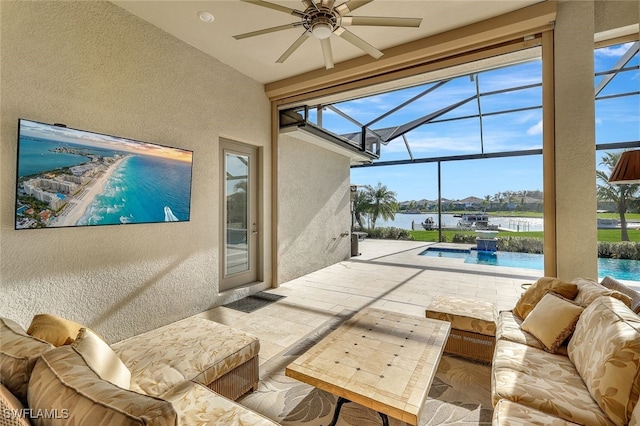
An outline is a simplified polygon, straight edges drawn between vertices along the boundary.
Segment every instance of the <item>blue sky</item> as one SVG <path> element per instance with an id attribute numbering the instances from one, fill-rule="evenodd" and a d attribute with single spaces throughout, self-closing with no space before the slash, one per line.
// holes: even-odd
<path id="1" fill-rule="evenodd" d="M 542 190 L 542 156 L 528 156 L 510 158 L 447 162 L 442 162 L 442 197 L 452 199 L 461 199 L 471 195 L 481 197 L 507 191 Z M 372 125 L 374 129 L 400 125 L 475 95 L 477 83 L 481 93 L 541 82 L 541 60 L 529 62 L 476 74 L 472 80 L 468 75 L 453 79 L 390 116 Z M 478 118 L 465 119 L 424 125 L 408 133 L 407 137 L 414 158 L 423 158 L 481 153 L 480 123 Z M 375 185 L 380 182 L 397 193 L 398 201 L 437 198 L 437 163 L 428 163 L 351 169 L 351 183 Z M 542 109 L 525 111 L 482 117 L 484 153 L 542 148 Z M 603 100 L 596 103 L 596 143 L 640 141 L 640 96 L 636 96 Z M 425 85 L 340 103 L 334 106 L 361 123 L 368 123 L 437 83 L 430 83 Z M 483 113 L 541 105 L 541 87 L 481 97 L 480 106 Z M 640 73 L 637 69 L 616 76 L 600 95 L 607 95 L 640 90 Z M 632 44 L 625 44 L 595 50 L 594 67 L 596 72 L 611 69 Z M 358 127 L 326 109 L 323 116 L 323 126 L 339 134 L 359 131 Z M 382 147 L 380 161 L 410 159 L 401 137 Z M 439 118 L 444 119 L 478 114 L 478 101 L 473 100 Z M 627 67 L 640 65 L 640 55 L 636 54 Z M 598 152 L 596 161 L 599 165 L 602 152 Z M 595 84 L 602 78 L 597 76 Z"/>

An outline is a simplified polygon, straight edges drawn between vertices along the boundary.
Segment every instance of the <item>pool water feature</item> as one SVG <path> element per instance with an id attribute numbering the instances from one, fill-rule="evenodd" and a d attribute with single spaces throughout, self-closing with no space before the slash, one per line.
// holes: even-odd
<path id="1" fill-rule="evenodd" d="M 514 252 L 499 252 L 491 253 L 480 251 L 464 249 L 430 247 L 419 254 L 431 257 L 440 257 L 464 259 L 464 263 L 473 264 L 520 268 L 544 270 L 544 257 L 540 254 L 534 254 Z M 610 276 L 617 279 L 625 280 L 640 281 L 640 261 L 621 259 L 612 259 L 598 258 L 598 272 L 601 277 Z"/>

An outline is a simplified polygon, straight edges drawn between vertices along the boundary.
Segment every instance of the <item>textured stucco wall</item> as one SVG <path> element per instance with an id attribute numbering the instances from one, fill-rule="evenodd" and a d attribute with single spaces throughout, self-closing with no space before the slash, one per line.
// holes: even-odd
<path id="1" fill-rule="evenodd" d="M 1 2 L 1 156 L 0 230 L 2 300 L 0 315 L 8 316 L 27 326 L 34 314 L 48 311 L 93 327 L 111 342 L 208 309 L 217 304 L 219 263 L 219 136 L 264 147 L 263 181 L 270 180 L 270 107 L 262 85 L 107 2 Z M 191 214 L 190 223 L 174 223 L 14 231 L 14 202 L 18 118 L 64 123 L 71 127 L 194 150 Z M 266 225 L 263 251 L 266 278 L 271 277 L 269 256 L 270 236 Z M 270 223 L 269 188 L 265 185 L 265 223 Z"/>
<path id="2" fill-rule="evenodd" d="M 565 279 L 572 279 L 578 276 L 597 277 L 597 252 L 595 146 L 594 64 L 593 60 L 594 8 L 593 1 L 579 1 L 558 1 L 557 20 L 555 30 L 555 105 L 556 123 L 556 212 L 558 267 L 558 276 Z"/>
<path id="3" fill-rule="evenodd" d="M 595 0 L 594 8 L 595 20 L 595 32 L 597 33 L 631 25 L 637 25 L 640 21 L 640 2 L 637 0 L 618 0 L 614 1 L 608 0 Z"/>
<path id="4" fill-rule="evenodd" d="M 349 232 L 351 223 L 350 208 L 350 174 L 348 158 L 287 135 L 281 135 L 279 139 L 278 160 L 279 203 L 278 212 L 278 281 L 282 283 L 348 258 L 350 254 L 350 236 L 340 236 L 344 232 Z"/>

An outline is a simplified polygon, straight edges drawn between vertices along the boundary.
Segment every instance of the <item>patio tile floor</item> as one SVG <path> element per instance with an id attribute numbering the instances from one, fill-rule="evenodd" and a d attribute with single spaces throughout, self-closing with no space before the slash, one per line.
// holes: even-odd
<path id="1" fill-rule="evenodd" d="M 408 241 L 365 240 L 360 242 L 360 255 L 282 284 L 277 288 L 266 291 L 287 297 L 254 312 L 246 313 L 223 307 L 217 307 L 198 315 L 255 334 L 261 341 L 260 362 L 264 363 L 332 317 L 346 309 L 358 310 L 368 306 L 423 317 L 427 306 L 436 294 L 448 294 L 496 303 L 499 309 L 512 309 L 522 292 L 521 284 L 534 281 L 541 276 L 541 271 L 515 268 L 465 264 L 462 259 L 428 257 L 417 255 L 432 243 Z"/>

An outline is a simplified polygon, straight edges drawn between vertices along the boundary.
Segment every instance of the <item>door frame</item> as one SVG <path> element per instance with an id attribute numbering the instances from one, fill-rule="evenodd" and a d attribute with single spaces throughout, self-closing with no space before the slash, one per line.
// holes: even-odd
<path id="1" fill-rule="evenodd" d="M 263 169 L 262 162 L 262 149 L 258 146 L 220 137 L 219 150 L 220 177 L 219 191 L 220 195 L 219 210 L 220 214 L 219 235 L 219 293 L 227 292 L 259 282 L 263 280 L 263 264 L 262 260 L 264 235 L 262 202 L 263 196 L 263 191 L 261 175 Z M 250 156 L 249 175 L 249 202 L 255 206 L 249 208 L 251 216 L 248 221 L 248 234 L 250 238 L 249 271 L 226 275 L 227 236 L 226 227 L 227 223 L 226 216 L 226 157 L 227 153 L 236 153 Z M 252 234 L 251 224 L 256 223 L 257 234 Z"/>

